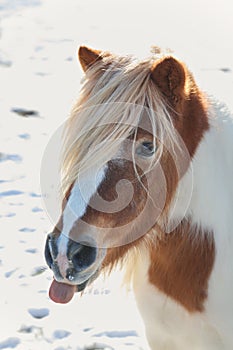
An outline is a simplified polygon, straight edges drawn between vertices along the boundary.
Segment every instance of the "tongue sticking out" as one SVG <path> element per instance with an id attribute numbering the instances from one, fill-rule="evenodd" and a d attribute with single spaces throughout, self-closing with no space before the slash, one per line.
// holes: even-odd
<path id="1" fill-rule="evenodd" d="M 50 287 L 49 293 L 49 297 L 55 302 L 64 304 L 69 302 L 72 298 L 74 294 L 77 290 L 77 286 L 69 285 L 64 283 L 60 283 L 55 280 L 54 279 Z"/>

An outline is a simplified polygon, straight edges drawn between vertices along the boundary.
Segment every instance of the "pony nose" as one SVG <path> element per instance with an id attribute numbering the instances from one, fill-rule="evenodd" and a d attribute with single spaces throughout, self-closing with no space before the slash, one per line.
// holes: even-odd
<path id="1" fill-rule="evenodd" d="M 97 249 L 95 246 L 91 246 L 87 244 L 77 242 L 69 239 L 67 250 L 67 258 L 72 268 L 73 273 L 77 273 L 82 271 L 86 269 L 92 265 L 96 259 L 97 253 Z M 46 241 L 44 254 L 47 265 L 51 268 L 57 263 L 58 250 L 57 243 L 52 234 L 48 234 Z"/>
<path id="2" fill-rule="evenodd" d="M 71 260 L 74 270 L 77 272 L 83 271 L 92 265 L 96 259 L 97 254 L 97 250 L 96 247 L 85 244 L 78 243 L 74 241 L 69 242 L 68 255 L 70 262 Z"/>

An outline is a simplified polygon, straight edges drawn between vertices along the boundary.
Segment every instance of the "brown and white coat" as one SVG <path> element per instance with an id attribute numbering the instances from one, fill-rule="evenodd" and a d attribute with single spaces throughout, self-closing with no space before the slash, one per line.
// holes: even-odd
<path id="1" fill-rule="evenodd" d="M 65 193 L 61 218 L 54 230 L 48 237 L 46 248 L 46 258 L 56 277 L 50 289 L 50 297 L 57 302 L 68 302 L 76 290 L 83 290 L 101 271 L 110 270 L 118 263 L 123 261 L 131 275 L 132 284 L 139 309 L 144 320 L 147 337 L 152 350 L 233 350 L 233 233 L 233 184 L 233 120 L 229 113 L 218 104 L 210 101 L 199 89 L 186 66 L 172 56 L 162 56 L 136 63 L 129 57 L 119 57 L 81 46 L 78 57 L 87 76 L 80 98 L 72 113 L 66 132 L 64 158 L 64 189 Z M 150 119 L 155 118 L 155 127 L 143 128 L 133 116 L 131 108 L 125 113 L 124 104 L 149 109 Z M 104 143 L 107 135 L 118 133 L 117 141 L 113 149 Z M 123 124 L 128 119 L 133 128 L 124 129 L 113 129 L 124 113 Z M 80 170 L 90 147 L 97 147 L 100 141 L 104 142 L 101 148 L 87 156 L 83 174 Z M 153 145 L 155 149 L 145 155 L 139 152 L 149 145 Z M 122 197 L 127 204 L 118 203 L 114 210 L 107 210 Z M 78 139 L 76 134 L 82 130 L 86 130 L 85 137 Z M 161 151 L 158 160 L 153 163 L 152 159 L 156 157 L 156 148 Z M 158 123 L 164 139 L 155 132 Z M 147 210 L 142 221 L 138 219 L 146 206 Z M 95 120 L 101 118 L 101 129 Z M 182 159 L 182 152 L 185 147 L 186 156 Z M 102 211 L 96 205 L 100 199 Z M 98 156 L 101 149 L 104 157 Z"/>

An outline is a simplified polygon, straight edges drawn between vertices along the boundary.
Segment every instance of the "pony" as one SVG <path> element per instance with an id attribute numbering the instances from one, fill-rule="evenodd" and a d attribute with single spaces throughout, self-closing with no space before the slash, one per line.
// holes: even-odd
<path id="1" fill-rule="evenodd" d="M 144 322 L 146 336 L 151 350 L 233 350 L 233 214 L 233 118 L 225 106 L 211 98 L 199 88 L 186 65 L 170 53 L 163 53 L 155 48 L 148 59 L 138 60 L 130 55 L 122 56 L 81 46 L 78 55 L 84 74 L 79 98 L 73 108 L 64 130 L 61 160 L 61 188 L 62 198 L 60 219 L 51 233 L 46 237 L 45 258 L 54 275 L 49 292 L 50 298 L 56 303 L 68 303 L 76 292 L 81 292 L 103 272 L 111 273 L 112 269 L 119 265 L 125 270 L 127 282 L 131 283 L 139 310 Z"/>

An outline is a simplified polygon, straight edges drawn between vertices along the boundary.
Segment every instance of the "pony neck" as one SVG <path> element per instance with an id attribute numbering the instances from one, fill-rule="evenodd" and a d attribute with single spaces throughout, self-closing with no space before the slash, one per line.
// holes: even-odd
<path id="1" fill-rule="evenodd" d="M 191 218 L 192 222 L 198 225 L 204 229 L 210 229 L 214 232 L 220 232 L 223 236 L 223 232 L 230 234 L 233 223 L 232 207 L 233 209 L 233 194 L 231 190 L 232 186 L 233 164 L 233 158 L 232 154 L 233 146 L 233 141 L 232 137 L 233 131 L 233 118 L 223 105 L 213 102 L 209 114 L 210 129 L 204 135 L 198 147 L 191 163 L 191 167 L 193 172 L 193 189 L 191 195 L 190 203 L 186 212 L 186 216 Z M 187 181 L 190 180 L 190 170 L 180 182 L 180 188 L 183 195 L 186 190 L 188 185 Z"/>

